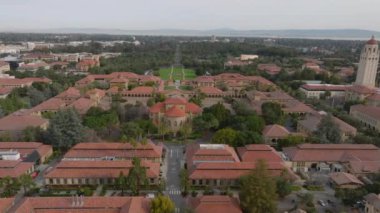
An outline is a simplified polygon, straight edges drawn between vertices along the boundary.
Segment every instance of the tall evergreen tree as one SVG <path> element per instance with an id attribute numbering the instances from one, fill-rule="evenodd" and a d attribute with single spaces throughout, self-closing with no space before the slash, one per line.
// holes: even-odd
<path id="1" fill-rule="evenodd" d="M 316 136 L 320 143 L 336 143 L 334 144 L 340 143 L 342 139 L 341 136 L 341 132 L 338 125 L 334 122 L 332 115 L 331 116 L 330 114 L 323 117 L 320 122 L 315 133 Z"/>
<path id="2" fill-rule="evenodd" d="M 276 183 L 274 179 L 268 173 L 267 167 L 264 161 L 259 160 L 256 164 L 256 168 L 249 174 L 241 178 L 240 183 L 241 189 L 240 194 L 241 204 L 243 208 L 246 212 L 253 213 L 262 213 L 264 212 L 269 213 L 273 213 L 277 211 L 276 200 L 277 196 L 276 191 Z"/>
<path id="3" fill-rule="evenodd" d="M 134 158 L 132 164 L 133 162 L 133 166 L 130 170 L 127 179 L 128 188 L 131 190 L 133 195 L 138 195 L 140 191 L 140 188 L 148 184 L 148 180 L 146 172 L 146 168 L 141 165 L 141 160 L 138 158 Z"/>
<path id="4" fill-rule="evenodd" d="M 77 112 L 73 108 L 69 108 L 64 110 L 58 111 L 50 121 L 49 127 L 46 132 L 46 141 L 55 147 L 61 149 L 66 150 L 79 142 L 83 141 L 83 134 L 84 128 L 82 125 L 81 120 Z"/>

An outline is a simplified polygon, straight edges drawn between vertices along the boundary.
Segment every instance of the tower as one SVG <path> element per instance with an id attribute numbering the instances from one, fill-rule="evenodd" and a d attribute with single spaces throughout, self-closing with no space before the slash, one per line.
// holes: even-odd
<path id="1" fill-rule="evenodd" d="M 360 60 L 355 83 L 356 85 L 360 85 L 370 87 L 375 87 L 376 78 L 377 74 L 377 70 L 379 61 L 379 51 L 378 44 L 373 35 L 372 37 L 366 44 L 362 51 L 360 56 Z"/>

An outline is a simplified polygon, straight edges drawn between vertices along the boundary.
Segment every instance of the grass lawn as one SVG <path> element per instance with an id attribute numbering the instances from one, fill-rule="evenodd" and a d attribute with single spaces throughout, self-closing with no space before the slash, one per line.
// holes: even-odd
<path id="1" fill-rule="evenodd" d="M 163 68 L 159 70 L 160 77 L 164 80 L 170 80 L 171 68 Z M 182 68 L 174 68 L 173 73 L 173 80 L 182 80 Z M 186 80 L 190 79 L 194 79 L 196 76 L 195 71 L 191 69 L 184 69 L 185 77 Z"/>

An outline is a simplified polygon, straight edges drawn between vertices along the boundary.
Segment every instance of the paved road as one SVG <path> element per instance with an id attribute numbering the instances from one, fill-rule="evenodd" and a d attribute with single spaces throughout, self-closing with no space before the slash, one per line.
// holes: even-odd
<path id="1" fill-rule="evenodd" d="M 179 174 L 182 167 L 183 155 L 183 146 L 181 145 L 170 145 L 166 144 L 166 154 L 165 158 L 166 170 L 166 181 L 167 181 L 165 193 L 166 194 L 172 199 L 176 206 L 176 212 L 181 212 L 185 207 L 185 201 L 181 194 L 180 185 L 180 181 Z"/>

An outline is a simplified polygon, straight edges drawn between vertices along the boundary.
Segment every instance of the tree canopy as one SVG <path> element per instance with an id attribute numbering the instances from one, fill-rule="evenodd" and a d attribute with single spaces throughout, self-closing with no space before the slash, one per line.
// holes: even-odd
<path id="1" fill-rule="evenodd" d="M 254 213 L 263 213 L 261 212 L 273 213 L 277 212 L 277 205 L 275 201 L 277 197 L 276 190 L 276 183 L 274 179 L 268 174 L 267 166 L 264 161 L 258 161 L 254 170 L 247 175 L 242 177 L 240 181 L 240 195 L 241 205 L 243 209 L 247 212 Z"/>
<path id="2" fill-rule="evenodd" d="M 72 108 L 66 108 L 68 109 L 61 110 L 56 113 L 50 121 L 49 126 L 46 132 L 45 136 L 45 140 L 54 147 L 61 149 L 66 150 L 79 142 L 83 141 L 83 134 L 84 128 L 82 124 L 81 120 L 77 112 Z"/>

